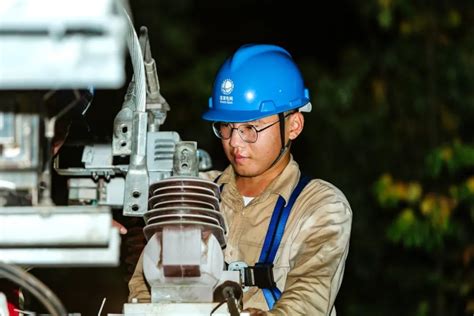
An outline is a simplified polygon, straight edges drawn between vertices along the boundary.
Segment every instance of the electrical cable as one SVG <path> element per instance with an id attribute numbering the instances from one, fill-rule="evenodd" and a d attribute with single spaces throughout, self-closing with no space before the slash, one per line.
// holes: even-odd
<path id="1" fill-rule="evenodd" d="M 4 277 L 8 279 L 31 293 L 39 300 L 52 316 L 65 316 L 67 313 L 64 307 L 56 295 L 43 283 L 31 274 L 25 271 L 21 268 L 13 265 L 0 262 L 0 277 Z"/>
<path id="2" fill-rule="evenodd" d="M 144 66 L 143 57 L 140 46 L 140 43 L 131 20 L 125 9 L 123 11 L 128 21 L 128 28 L 127 45 L 128 47 L 133 69 L 133 79 L 135 82 L 135 88 L 134 90 L 136 98 L 136 111 L 141 112 L 146 112 L 146 82 Z"/>
<path id="3" fill-rule="evenodd" d="M 213 309 L 210 313 L 210 315 L 213 315 L 217 310 L 218 309 L 225 303 L 227 303 L 227 299 L 226 299 L 222 301 L 217 305 Z"/>

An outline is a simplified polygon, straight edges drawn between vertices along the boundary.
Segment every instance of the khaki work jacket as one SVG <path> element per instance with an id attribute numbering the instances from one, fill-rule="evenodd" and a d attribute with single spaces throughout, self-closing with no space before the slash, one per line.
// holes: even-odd
<path id="1" fill-rule="evenodd" d="M 288 219 L 283 237 L 274 262 L 274 278 L 282 295 L 268 315 L 335 315 L 334 302 L 343 278 L 345 262 L 348 252 L 352 218 L 352 211 L 343 193 L 333 185 L 322 180 L 316 179 L 310 182 L 301 193 L 295 203 Z M 227 245 L 225 249 L 225 262 L 243 261 L 252 266 L 258 261 L 271 217 L 280 194 L 287 202 L 300 177 L 300 171 L 297 163 L 292 158 L 290 163 L 260 196 L 254 198 L 248 205 L 244 206 L 243 199 L 236 187 L 235 175 L 231 166 L 224 171 L 218 180 L 219 185 L 224 184 L 221 194 L 221 210 L 228 226 Z M 141 256 L 135 271 L 129 283 L 130 294 L 129 299 L 136 298 L 141 302 L 150 301 L 150 295 L 143 276 Z M 269 310 L 262 292 L 257 288 L 252 288 L 244 294 L 244 308 L 252 307 Z M 212 171 L 202 174 L 203 178 L 215 179 L 221 172 Z"/>

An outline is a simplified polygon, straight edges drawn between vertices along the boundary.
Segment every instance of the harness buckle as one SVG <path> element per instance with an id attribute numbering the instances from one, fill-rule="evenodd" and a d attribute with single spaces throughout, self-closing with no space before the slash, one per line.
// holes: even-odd
<path id="1" fill-rule="evenodd" d="M 269 288 L 276 287 L 273 274 L 273 263 L 256 263 L 255 266 L 248 266 L 245 262 L 240 261 L 236 262 L 232 262 L 228 267 L 228 270 L 233 271 L 239 271 L 240 273 L 241 281 L 244 286 L 244 292 L 251 286 L 256 286 L 261 289 L 264 288 Z"/>
<path id="2" fill-rule="evenodd" d="M 274 266 L 273 263 L 256 263 L 254 267 L 250 267 L 253 271 L 253 284 L 261 289 L 264 288 L 271 288 L 276 287 L 276 284 L 274 280 L 273 269 Z"/>

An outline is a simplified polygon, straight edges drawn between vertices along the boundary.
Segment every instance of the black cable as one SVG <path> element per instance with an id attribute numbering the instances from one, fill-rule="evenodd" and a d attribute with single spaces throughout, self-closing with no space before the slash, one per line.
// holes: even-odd
<path id="1" fill-rule="evenodd" d="M 57 297 L 50 289 L 34 276 L 21 268 L 13 265 L 0 262 L 0 277 L 4 277 L 30 292 L 32 294 L 39 300 L 52 316 L 63 316 L 67 315 L 65 308 Z"/>
<path id="2" fill-rule="evenodd" d="M 222 301 L 215 307 L 213 309 L 210 313 L 210 315 L 213 315 L 214 312 L 225 303 L 227 302 L 227 299 L 226 299 Z"/>

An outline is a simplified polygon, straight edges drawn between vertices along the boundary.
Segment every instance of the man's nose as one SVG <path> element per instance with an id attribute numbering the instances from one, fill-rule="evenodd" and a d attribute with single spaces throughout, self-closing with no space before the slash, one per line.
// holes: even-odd
<path id="1" fill-rule="evenodd" d="M 242 138 L 238 129 L 239 128 L 233 127 L 231 131 L 230 140 L 230 145 L 233 147 L 241 147 L 244 142 Z"/>

